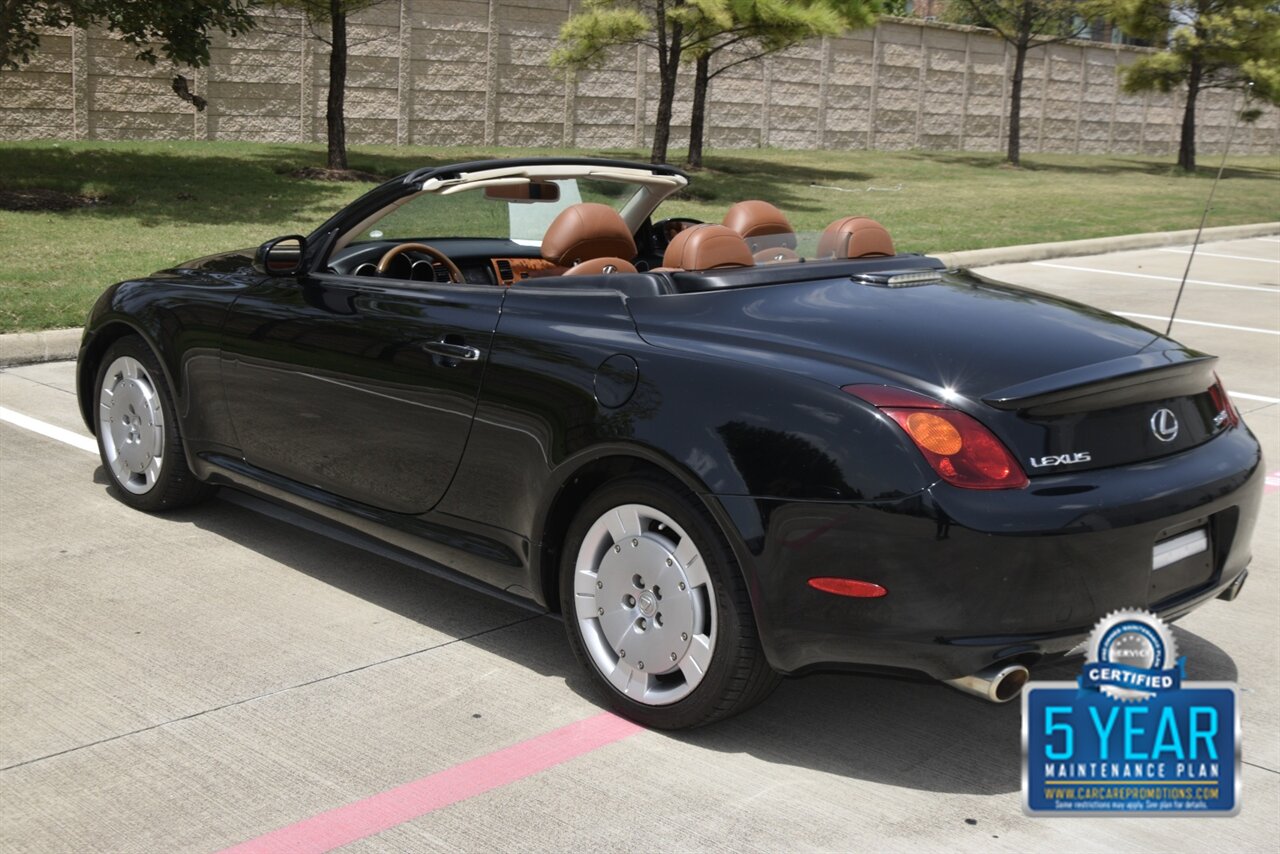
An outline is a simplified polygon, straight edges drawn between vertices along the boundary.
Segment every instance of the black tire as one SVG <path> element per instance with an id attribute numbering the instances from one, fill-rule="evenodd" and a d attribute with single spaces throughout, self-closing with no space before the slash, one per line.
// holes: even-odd
<path id="1" fill-rule="evenodd" d="M 568 530 L 560 570 L 561 606 L 569 642 L 576 656 L 613 709 L 638 723 L 657 729 L 685 729 L 705 725 L 741 712 L 765 699 L 781 679 L 768 665 L 760 644 L 747 590 L 734 556 L 712 517 L 695 494 L 654 477 L 629 477 L 606 484 L 589 497 Z M 619 548 L 636 546 L 629 533 L 620 539 L 610 532 L 601 546 L 601 528 L 608 514 L 625 507 L 643 507 L 668 518 L 672 528 L 648 519 L 650 528 L 633 559 L 645 566 L 661 567 L 662 555 L 676 555 L 676 549 L 650 552 L 660 558 L 656 564 L 646 552 L 690 537 L 706 571 L 701 575 L 710 582 L 697 588 L 690 573 L 689 590 L 699 592 L 704 625 L 713 627 L 702 650 L 710 649 L 710 660 L 693 687 L 682 673 L 688 653 L 682 655 L 679 666 L 668 663 L 667 647 L 651 657 L 670 672 L 655 674 L 653 665 L 642 675 L 644 661 L 624 661 L 626 649 L 608 648 L 606 622 L 627 627 L 618 644 L 648 642 L 625 621 L 633 617 L 642 625 L 640 606 L 654 607 L 653 596 L 629 612 L 623 603 L 608 616 L 593 616 L 596 603 L 583 593 L 581 615 L 575 602 L 575 583 L 598 589 L 599 602 L 612 603 L 610 583 L 601 580 L 632 571 Z M 612 666 L 615 680 L 624 662 L 632 673 L 660 691 L 667 690 L 665 679 L 675 682 L 674 701 L 641 702 L 614 685 L 603 668 Z M 667 626 L 653 621 L 651 614 L 648 627 L 658 639 L 678 621 L 669 618 Z M 679 608 L 683 599 L 658 597 L 657 607 Z M 579 570 L 593 564 L 598 568 L 595 576 Z M 638 571 L 632 584 L 645 584 Z M 674 635 L 662 641 L 677 645 Z M 636 517 L 644 530 L 645 515 Z M 633 592 L 642 593 L 647 588 L 639 585 Z M 676 569 L 684 568 L 677 555 Z"/>
<path id="2" fill-rule="evenodd" d="M 119 499 L 133 508 L 149 512 L 164 512 L 194 505 L 210 498 L 217 489 L 198 480 L 188 467 L 174 407 L 164 374 L 154 354 L 141 338 L 131 335 L 119 339 L 110 345 L 98 366 L 95 379 L 93 410 L 100 456 L 113 491 Z M 118 459 L 125 455 L 119 450 L 129 439 L 123 438 L 117 443 L 115 434 L 108 435 L 117 421 L 110 420 L 104 425 L 103 418 L 125 417 L 138 419 L 138 429 L 146 436 L 149 429 L 162 437 L 162 448 L 159 455 L 140 450 L 136 454 L 159 463 L 154 475 L 139 473 L 122 474 L 112 462 L 112 454 Z M 113 380 L 126 412 L 118 411 L 103 415 L 103 391 L 114 366 L 118 367 Z M 118 373 L 119 360 L 132 360 L 139 368 L 130 391 L 119 384 L 126 379 Z M 149 405 L 139 404 L 135 410 L 124 406 L 126 391 L 129 396 L 147 401 Z M 160 427 L 153 427 L 147 419 L 158 413 L 162 419 Z"/>

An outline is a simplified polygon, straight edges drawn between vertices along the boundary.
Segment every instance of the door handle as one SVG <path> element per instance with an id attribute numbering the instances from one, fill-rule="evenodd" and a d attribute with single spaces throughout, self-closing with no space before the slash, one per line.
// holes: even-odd
<path id="1" fill-rule="evenodd" d="M 478 348 L 468 345 L 450 342 L 443 340 L 422 343 L 421 348 L 430 353 L 444 358 L 470 362 L 480 361 L 481 352 Z"/>

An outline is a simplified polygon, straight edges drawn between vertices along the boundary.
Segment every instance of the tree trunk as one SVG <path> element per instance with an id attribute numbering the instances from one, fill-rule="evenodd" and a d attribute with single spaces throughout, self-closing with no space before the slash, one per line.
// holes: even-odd
<path id="1" fill-rule="evenodd" d="M 658 42 L 660 84 L 654 134 L 650 155 L 652 163 L 664 163 L 667 159 L 674 99 L 680 58 L 682 51 L 682 24 L 677 21 L 672 23 L 668 31 L 665 10 L 665 0 L 657 0 L 655 12 L 655 20 Z"/>
<path id="2" fill-rule="evenodd" d="M 1178 159 L 1178 167 L 1188 172 L 1194 172 L 1196 168 L 1196 105 L 1203 72 L 1199 57 L 1192 55 L 1187 84 L 1188 88 L 1182 123 Z"/>
<path id="3" fill-rule="evenodd" d="M 705 129 L 705 117 L 710 78 L 709 74 L 710 54 L 703 54 L 696 60 L 694 85 L 689 132 L 689 148 L 687 161 L 689 168 L 698 169 L 702 167 Z"/>
<path id="4" fill-rule="evenodd" d="M 1015 57 L 1014 73 L 1011 81 L 1010 104 L 1007 151 L 1006 161 L 1015 166 L 1020 166 L 1021 106 L 1025 64 L 1028 47 L 1027 43 L 1014 43 Z"/>
<path id="5" fill-rule="evenodd" d="M 676 78 L 676 72 L 660 66 L 660 84 L 654 134 L 650 158 L 653 163 L 666 163 L 670 136 L 670 128 L 672 117 Z"/>
<path id="6" fill-rule="evenodd" d="M 348 55 L 347 32 L 347 19 L 340 0 L 330 0 L 331 29 L 332 39 L 329 66 L 329 84 L 326 115 L 328 156 L 328 168 L 346 170 L 348 166 L 345 131 L 344 105 Z"/>

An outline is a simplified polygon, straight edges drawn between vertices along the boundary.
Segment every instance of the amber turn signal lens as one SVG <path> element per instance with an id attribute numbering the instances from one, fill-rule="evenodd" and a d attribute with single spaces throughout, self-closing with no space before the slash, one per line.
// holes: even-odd
<path id="1" fill-rule="evenodd" d="M 959 431 L 943 417 L 929 412 L 914 412 L 907 417 L 905 426 L 912 438 L 921 448 L 942 456 L 950 456 L 959 452 L 964 445 Z"/>

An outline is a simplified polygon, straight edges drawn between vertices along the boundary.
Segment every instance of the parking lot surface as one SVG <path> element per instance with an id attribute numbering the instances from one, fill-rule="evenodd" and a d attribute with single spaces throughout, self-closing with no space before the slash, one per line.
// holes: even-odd
<path id="1" fill-rule="evenodd" d="M 937 684 L 835 674 L 787 680 L 766 703 L 733 720 L 682 735 L 642 730 L 603 712 L 568 650 L 559 620 L 434 577 L 400 556 L 340 530 L 226 490 L 212 503 L 168 516 L 141 515 L 113 499 L 75 405 L 72 362 L 0 370 L 0 849 L 8 851 L 216 851 L 243 844 L 242 850 L 455 851 L 528 850 L 1274 851 L 1280 840 L 1280 524 L 1280 476 L 1272 475 L 1255 541 L 1250 581 L 1236 603 L 1214 601 L 1177 624 L 1177 640 L 1193 680 L 1238 680 L 1242 692 L 1244 781 L 1241 813 L 1232 819 L 1031 819 L 1021 814 L 1019 705 L 992 706 Z M 1266 451 L 1269 470 L 1280 468 L 1280 238 L 1256 238 L 1200 246 L 1172 334 L 1186 344 L 1222 356 L 1219 373 Z M 987 268 L 981 274 L 1091 303 L 1163 330 L 1188 254 L 1175 248 Z M 1034 679 L 1072 679 L 1075 663 L 1034 671 Z"/>

